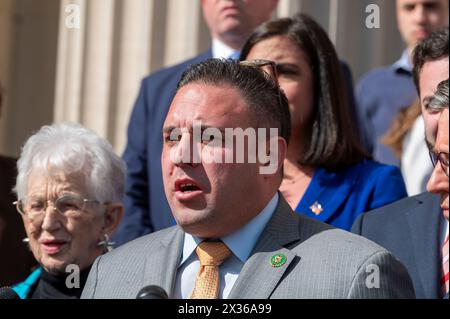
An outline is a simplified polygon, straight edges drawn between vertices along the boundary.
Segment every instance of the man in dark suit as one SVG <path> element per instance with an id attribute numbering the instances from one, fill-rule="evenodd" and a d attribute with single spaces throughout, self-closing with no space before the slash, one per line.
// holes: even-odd
<path id="1" fill-rule="evenodd" d="M 393 253 L 406 266 L 413 281 L 417 298 L 442 298 L 448 292 L 442 291 L 441 279 L 443 275 L 442 270 L 442 248 L 448 235 L 448 174 L 446 178 L 446 191 L 439 187 L 430 188 L 433 177 L 441 165 L 437 164 L 429 183 L 428 190 L 439 195 L 424 193 L 404 199 L 392 204 L 361 215 L 354 223 L 352 231 L 380 244 Z M 425 122 L 426 140 L 433 154 L 437 155 L 435 150 L 438 127 L 438 118 L 441 112 L 437 112 L 430 109 L 430 102 L 440 82 L 448 79 L 449 73 L 449 48 L 448 27 L 430 35 L 430 37 L 419 43 L 414 53 L 414 68 L 413 72 L 422 105 L 422 112 Z M 448 132 L 447 134 L 447 166 L 448 164 Z M 448 111 L 448 88 L 447 90 L 447 113 Z M 436 164 L 436 160 L 432 163 Z"/>
<path id="2" fill-rule="evenodd" d="M 16 174 L 16 160 L 11 158 L 0 155 L 0 248 L 1 255 L 0 270 L 0 286 L 7 286 L 18 282 L 24 279 L 29 273 L 32 267 L 36 262 L 30 251 L 21 240 L 26 237 L 24 226 L 22 220 L 12 204 L 15 199 L 12 189 L 15 182 Z M 1 113 L 1 84 L 0 86 L 0 115 Z"/>

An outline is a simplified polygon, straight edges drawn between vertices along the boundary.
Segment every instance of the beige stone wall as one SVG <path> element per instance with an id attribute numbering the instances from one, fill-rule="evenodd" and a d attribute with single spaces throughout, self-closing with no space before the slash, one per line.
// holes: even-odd
<path id="1" fill-rule="evenodd" d="M 3 112 L 0 122 L 0 153 L 15 156 L 19 153 L 20 147 L 24 140 L 36 129 L 52 120 L 54 100 L 57 49 L 56 45 L 58 27 L 59 5 L 59 0 L 0 0 L 0 76 L 4 89 L 5 102 L 3 106 Z"/>
<path id="2" fill-rule="evenodd" d="M 0 152 L 6 150 L 6 130 L 7 120 L 10 116 L 10 110 L 5 106 L 10 104 L 10 95 L 9 93 L 11 85 L 10 80 L 10 66 L 12 43 L 12 29 L 13 21 L 12 23 L 13 16 L 12 12 L 13 8 L 12 0 L 0 0 L 0 84 L 2 85 L 0 88 L 3 98 L 3 107 L 0 111 Z"/>
<path id="3" fill-rule="evenodd" d="M 198 0 L 0 0 L 0 80 L 4 86 L 6 99 L 0 122 L 0 153 L 17 156 L 21 145 L 28 136 L 42 125 L 54 122 L 71 121 L 80 122 L 108 139 L 118 153 L 122 153 L 126 140 L 126 130 L 131 110 L 143 77 L 153 70 L 179 62 L 206 49 L 210 41 L 208 31 L 202 18 Z M 276 16 L 289 16 L 300 11 L 308 13 L 315 17 L 328 32 L 342 58 L 351 64 L 355 79 L 373 67 L 391 63 L 399 57 L 402 45 L 395 23 L 394 0 L 281 0 Z M 372 3 L 379 5 L 381 10 L 381 29 L 367 29 L 365 25 L 365 7 Z M 80 20 L 74 19 L 77 12 Z M 74 27 L 79 21 L 79 28 Z"/>

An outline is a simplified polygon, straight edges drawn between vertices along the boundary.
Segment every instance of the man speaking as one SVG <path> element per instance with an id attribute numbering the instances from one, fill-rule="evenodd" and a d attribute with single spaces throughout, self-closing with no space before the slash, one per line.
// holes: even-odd
<path id="1" fill-rule="evenodd" d="M 165 192 L 177 224 L 173 227 L 139 238 L 97 259 L 92 268 L 81 298 L 136 298 L 141 288 L 151 285 L 162 287 L 170 298 L 231 298 L 235 299 L 258 298 L 414 298 L 412 283 L 403 265 L 383 248 L 361 237 L 294 213 L 278 191 L 282 178 L 282 167 L 290 134 L 290 120 L 287 100 L 274 79 L 259 68 L 261 61 L 247 63 L 210 59 L 190 67 L 183 75 L 163 127 L 164 136 L 162 160 L 163 177 Z M 239 139 L 226 133 L 239 130 L 247 132 L 243 145 L 228 143 Z M 245 153 L 244 161 L 238 161 L 240 151 Z M 275 136 L 266 133 L 272 128 L 278 132 Z M 275 170 L 263 170 L 267 166 L 275 164 Z M 193 131 L 202 132 L 200 139 Z"/>

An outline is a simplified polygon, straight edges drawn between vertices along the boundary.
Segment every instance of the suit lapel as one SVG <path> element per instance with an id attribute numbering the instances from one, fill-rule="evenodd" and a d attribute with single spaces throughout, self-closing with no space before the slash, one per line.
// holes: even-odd
<path id="1" fill-rule="evenodd" d="M 268 299 L 288 268 L 294 261 L 298 261 L 299 257 L 284 246 L 300 240 L 297 217 L 292 211 L 281 195 L 280 196 L 279 204 L 274 214 L 259 239 L 250 257 L 245 264 L 229 296 L 230 299 L 247 299 L 251 298 L 264 299 Z M 276 255 L 283 255 L 286 259 L 285 263 L 279 267 L 275 267 L 271 261 L 272 257 Z"/>
<path id="2" fill-rule="evenodd" d="M 430 194 L 413 209 L 408 211 L 406 215 L 408 221 L 417 268 L 421 281 L 424 290 L 427 298 L 438 298 L 439 286 L 440 257 L 439 252 L 439 237 L 441 214 L 442 214 L 439 203 L 439 197 Z"/>
<path id="3" fill-rule="evenodd" d="M 169 297 L 173 294 L 173 292 L 177 270 L 181 256 L 184 239 L 184 234 L 178 227 L 174 227 L 172 231 L 167 234 L 162 238 L 160 243 L 161 245 L 159 249 L 146 257 L 146 261 L 143 282 L 142 288 L 148 285 L 159 285 L 168 293 Z"/>

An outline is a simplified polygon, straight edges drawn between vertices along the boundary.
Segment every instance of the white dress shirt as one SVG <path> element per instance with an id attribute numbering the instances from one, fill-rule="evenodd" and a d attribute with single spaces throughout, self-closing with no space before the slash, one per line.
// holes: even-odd
<path id="1" fill-rule="evenodd" d="M 262 211 L 241 229 L 220 239 L 223 241 L 232 252 L 232 254 L 219 268 L 220 287 L 219 294 L 219 299 L 226 299 L 231 291 L 245 263 L 249 257 L 257 241 L 268 222 L 272 216 L 278 204 L 279 196 L 277 192 L 274 196 Z M 178 268 L 174 293 L 174 298 L 181 299 L 188 299 L 193 291 L 197 274 L 200 268 L 200 262 L 195 251 L 196 247 L 203 240 L 186 233 L 184 238 L 183 253 L 181 262 Z"/>
<path id="2" fill-rule="evenodd" d="M 425 141 L 425 130 L 423 117 L 419 115 L 408 133 L 403 140 L 403 150 L 401 158 L 401 170 L 407 190 L 408 196 L 413 196 L 426 191 L 426 186 L 433 170 L 433 166 L 429 155 L 429 151 Z"/>
<path id="3" fill-rule="evenodd" d="M 225 44 L 217 39 L 213 39 L 212 44 L 212 54 L 213 58 L 223 58 L 227 59 L 229 58 L 238 59 L 239 55 L 240 52 L 229 47 Z"/>

